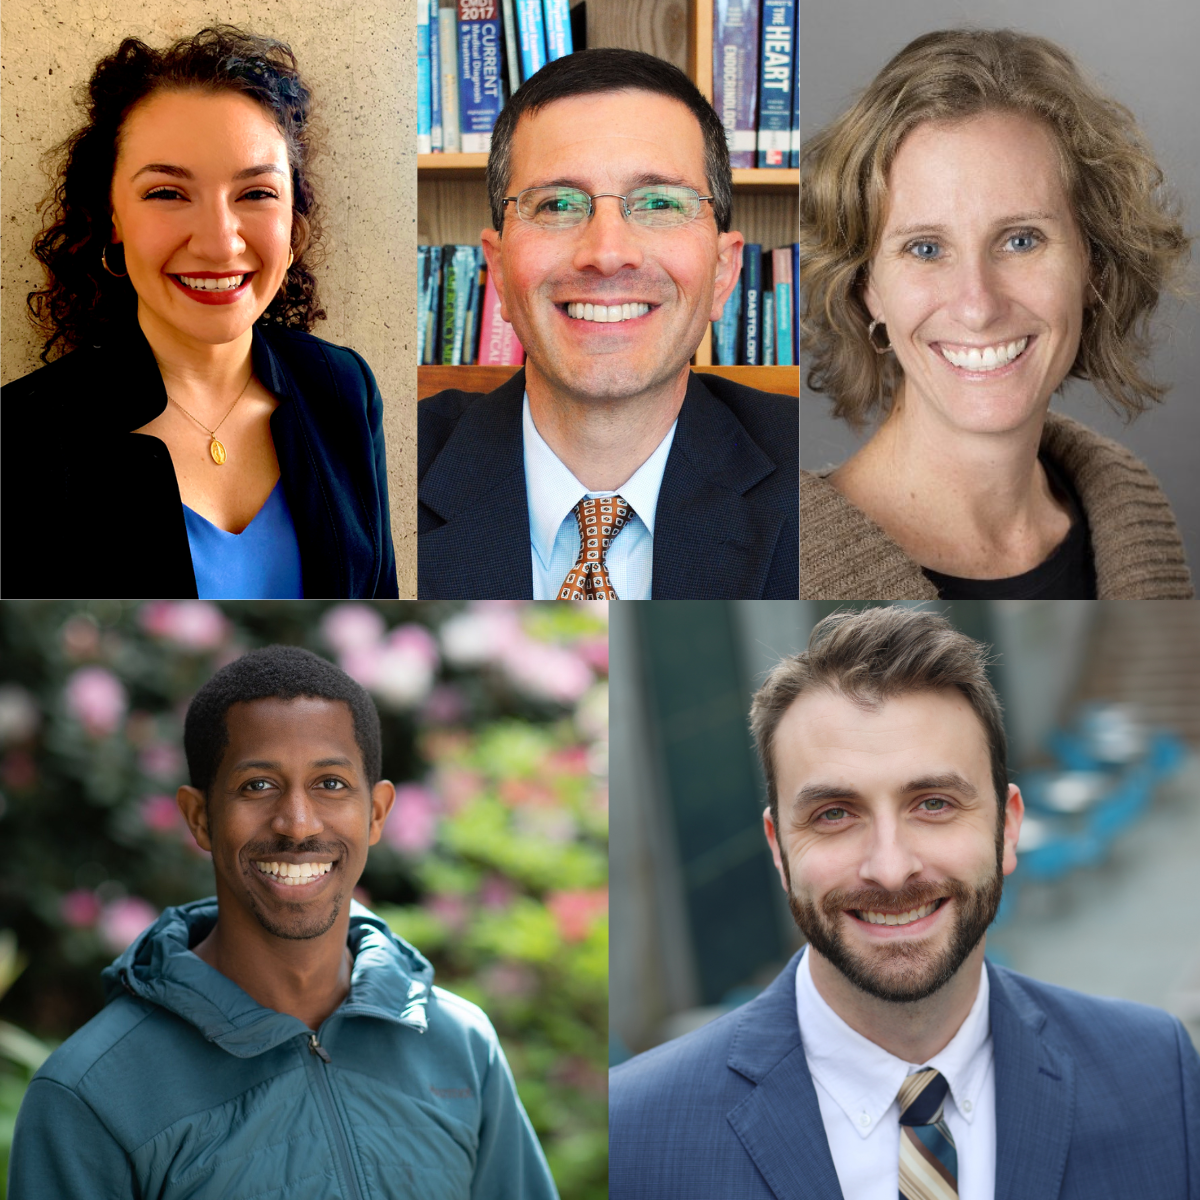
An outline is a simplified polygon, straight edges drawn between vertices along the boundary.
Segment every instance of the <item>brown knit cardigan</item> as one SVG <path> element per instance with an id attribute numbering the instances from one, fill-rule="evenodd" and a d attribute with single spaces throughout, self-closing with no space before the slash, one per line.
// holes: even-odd
<path id="1" fill-rule="evenodd" d="M 1147 468 L 1129 450 L 1061 414 L 1048 413 L 1040 449 L 1055 461 L 1076 489 L 1090 525 L 1099 599 L 1191 599 L 1194 593 L 1181 539 L 1168 500 Z M 800 597 L 806 599 L 937 599 L 937 589 L 894 540 L 826 482 L 832 467 L 818 473 L 800 472 Z"/>

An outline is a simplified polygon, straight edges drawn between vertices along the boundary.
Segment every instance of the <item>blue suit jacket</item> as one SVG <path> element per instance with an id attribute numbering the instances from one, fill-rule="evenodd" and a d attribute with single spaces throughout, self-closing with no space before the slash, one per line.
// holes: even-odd
<path id="1" fill-rule="evenodd" d="M 138 326 L 110 330 L 101 345 L 80 348 L 3 388 L 1 584 L 5 597 L 130 597 L 195 598 L 197 590 L 176 474 L 166 445 L 158 438 L 132 432 L 163 412 L 168 398 L 153 354 Z M 255 374 L 281 401 L 269 420 L 283 484 L 298 538 L 306 598 L 395 598 L 398 591 L 390 523 L 380 394 L 370 368 L 358 354 L 299 331 L 255 325 L 252 352 Z"/>
<path id="2" fill-rule="evenodd" d="M 1200 1200 L 1200 1060 L 1180 1022 L 1160 1010 L 1045 985 L 989 963 L 991 1029 L 994 1047 L 997 1136 L 996 1200 Z M 613 1070 L 610 1095 L 610 1196 L 615 1200 L 834 1200 L 842 1198 L 799 1033 L 793 983 L 799 955 L 758 998 L 686 1037 L 665 1044 Z"/>
<path id="3" fill-rule="evenodd" d="M 716 376 L 691 374 L 662 481 L 655 517 L 652 595 L 654 599 L 791 598 L 798 597 L 798 401 L 750 389 Z M 524 370 L 487 396 L 446 390 L 418 405 L 419 502 L 418 519 L 418 588 L 420 598 L 531 599 L 533 586 L 521 419 Z"/>

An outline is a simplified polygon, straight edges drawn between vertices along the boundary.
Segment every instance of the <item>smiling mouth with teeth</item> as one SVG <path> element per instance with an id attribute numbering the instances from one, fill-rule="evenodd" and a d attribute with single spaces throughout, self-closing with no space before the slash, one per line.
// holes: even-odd
<path id="1" fill-rule="evenodd" d="M 943 357 L 955 367 L 974 372 L 988 372 L 1008 365 L 1023 354 L 1029 342 L 1029 338 L 1025 337 L 1011 342 L 979 349 L 974 347 L 963 350 L 952 349 L 940 344 L 938 348 Z"/>
<path id="2" fill-rule="evenodd" d="M 568 316 L 575 319 L 598 323 L 618 323 L 642 316 L 649 312 L 651 304 L 641 302 L 609 305 L 576 302 L 572 302 L 565 305 Z"/>
<path id="3" fill-rule="evenodd" d="M 178 275 L 174 277 L 185 286 L 194 290 L 209 291 L 227 291 L 237 289 L 248 277 L 249 272 L 243 274 L 214 278 L 206 278 Z"/>
<path id="4" fill-rule="evenodd" d="M 264 862 L 254 862 L 255 868 L 271 879 L 289 886 L 296 886 L 308 883 L 328 873 L 333 867 L 333 861 L 308 863 Z"/>
<path id="5" fill-rule="evenodd" d="M 905 925 L 910 924 L 931 914 L 944 902 L 944 898 L 906 912 L 897 914 L 855 910 L 855 916 L 864 922 L 880 925 Z"/>

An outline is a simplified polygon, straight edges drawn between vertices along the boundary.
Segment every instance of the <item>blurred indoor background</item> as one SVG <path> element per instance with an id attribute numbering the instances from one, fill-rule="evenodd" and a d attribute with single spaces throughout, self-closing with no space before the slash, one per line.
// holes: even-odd
<path id="1" fill-rule="evenodd" d="M 992 678 L 1005 707 L 1012 776 L 1028 804 L 1016 872 L 1006 880 L 1004 904 L 988 936 L 988 957 L 1037 978 L 1088 992 L 1153 1004 L 1178 1014 L 1200 1044 L 1200 942 L 1189 906 L 1200 846 L 1200 606 L 1185 602 L 940 602 L 930 605 L 968 634 L 994 647 Z M 806 646 L 813 625 L 834 610 L 873 606 L 804 601 L 616 604 L 609 629 L 612 661 L 610 1059 L 615 1062 L 685 1032 L 758 994 L 802 943 L 769 856 L 760 822 L 766 795 L 746 723 L 750 696 L 771 665 Z"/>
<path id="2" fill-rule="evenodd" d="M 380 844 L 372 846 L 358 896 L 434 962 L 436 983 L 481 1005 L 497 1028 L 527 1110 L 546 1151 L 563 1200 L 598 1200 L 607 1194 L 606 1026 L 607 1022 L 607 672 L 606 605 L 495 603 L 159 602 L 0 602 L 0 1195 L 15 1116 L 29 1078 L 51 1048 L 87 1021 L 103 1004 L 99 972 L 166 907 L 213 893 L 211 863 L 184 826 L 173 796 L 187 775 L 181 747 L 183 717 L 192 694 L 215 670 L 250 648 L 275 642 L 302 645 L 336 661 L 373 694 L 382 719 L 384 773 L 399 789 Z"/>

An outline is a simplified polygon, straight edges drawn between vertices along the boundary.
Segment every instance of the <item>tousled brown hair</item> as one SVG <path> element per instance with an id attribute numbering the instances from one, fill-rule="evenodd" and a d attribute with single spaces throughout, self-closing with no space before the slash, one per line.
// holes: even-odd
<path id="1" fill-rule="evenodd" d="M 808 387 L 831 398 L 833 414 L 858 428 L 874 415 L 888 413 L 902 373 L 894 355 L 877 355 L 867 336 L 871 318 L 861 294 L 885 221 L 888 172 L 902 141 L 919 123 L 961 121 L 990 111 L 1029 115 L 1046 126 L 1056 144 L 1064 186 L 1089 257 L 1093 303 L 1086 306 L 1080 347 L 1068 375 L 1089 381 L 1118 411 L 1131 418 L 1162 399 L 1168 389 L 1143 375 L 1142 365 L 1150 350 L 1149 317 L 1185 262 L 1190 244 L 1150 146 L 1129 110 L 1097 90 L 1063 49 L 1046 39 L 1013 31 L 956 29 L 921 35 L 898 53 L 847 111 L 805 143 L 801 157 L 800 247 L 801 349 L 809 357 Z"/>
<path id="2" fill-rule="evenodd" d="M 869 710 L 889 699 L 919 691 L 957 689 L 971 706 L 982 724 L 989 752 L 992 779 L 1000 811 L 998 826 L 1003 824 L 1008 789 L 1007 746 L 1000 701 L 988 677 L 988 647 L 960 632 L 939 614 L 894 606 L 831 614 L 812 630 L 807 650 L 783 660 L 773 668 L 752 699 L 750 724 L 764 773 L 772 819 L 778 829 L 778 797 L 774 745 L 776 730 L 785 712 L 804 693 L 820 688 L 840 695 Z"/>

